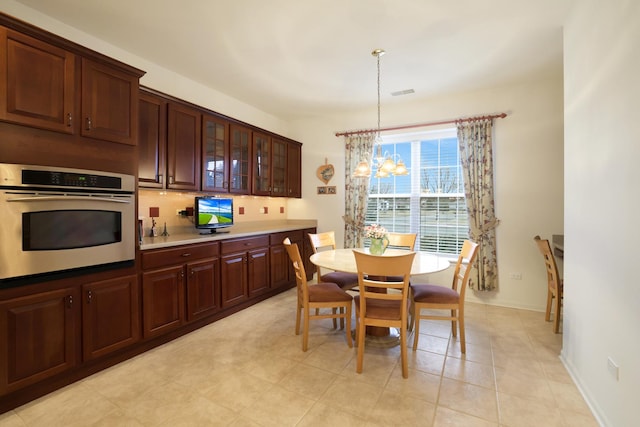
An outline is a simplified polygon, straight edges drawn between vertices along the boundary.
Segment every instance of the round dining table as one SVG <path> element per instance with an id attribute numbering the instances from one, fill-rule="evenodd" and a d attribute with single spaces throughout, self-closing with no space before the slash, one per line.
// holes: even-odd
<path id="1" fill-rule="evenodd" d="M 369 248 L 360 248 L 356 249 L 339 249 L 322 251 L 311 255 L 310 261 L 317 266 L 331 270 L 352 273 L 357 273 L 357 266 L 353 252 L 357 251 L 369 253 Z M 413 276 L 438 272 L 447 269 L 450 265 L 450 260 L 446 258 L 420 251 L 415 251 L 416 255 L 412 264 L 410 275 Z M 366 337 L 367 345 L 382 347 L 391 347 L 399 344 L 399 332 L 392 329 L 380 327 L 368 327 Z M 383 254 L 377 256 L 390 256 L 406 254 L 407 249 L 387 249 Z"/>

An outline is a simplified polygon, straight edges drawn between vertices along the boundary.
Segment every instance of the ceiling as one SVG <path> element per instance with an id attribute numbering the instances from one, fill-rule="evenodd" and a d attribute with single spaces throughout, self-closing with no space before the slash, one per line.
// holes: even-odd
<path id="1" fill-rule="evenodd" d="M 16 0 L 23 4 L 145 59 L 284 119 L 327 114 L 376 106 L 376 59 L 370 52 L 379 47 L 388 52 L 381 59 L 381 98 L 383 104 L 418 100 L 446 93 L 476 90 L 530 78 L 533 74 L 540 75 L 562 72 L 562 26 L 572 0 L 207 0 Z M 394 96 L 390 93 L 413 88 L 414 94 Z"/>

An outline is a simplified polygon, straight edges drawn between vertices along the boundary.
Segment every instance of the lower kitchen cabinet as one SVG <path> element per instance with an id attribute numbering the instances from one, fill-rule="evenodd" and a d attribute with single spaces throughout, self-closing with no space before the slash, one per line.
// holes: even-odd
<path id="1" fill-rule="evenodd" d="M 216 312 L 221 308 L 220 299 L 220 260 L 216 257 L 190 263 L 186 265 L 187 273 L 187 320 L 192 321 L 197 319 L 206 317 Z"/>
<path id="2" fill-rule="evenodd" d="M 185 314 L 184 305 L 184 265 L 180 265 L 149 271 L 142 274 L 143 301 L 143 333 L 145 338 L 162 334 L 178 327 L 183 323 Z"/>
<path id="3" fill-rule="evenodd" d="M 84 284 L 82 288 L 82 318 L 83 360 L 90 360 L 104 355 L 137 342 L 140 338 L 139 286 L 136 274 L 118 278 Z"/>
<path id="4" fill-rule="evenodd" d="M 269 290 L 270 276 L 269 235 L 255 237 L 224 240 L 221 244 L 221 272 L 222 306 L 229 307 L 245 301 L 254 296 L 259 295 Z"/>
<path id="5" fill-rule="evenodd" d="M 77 334 L 79 325 L 78 316 L 80 304 L 78 289 L 70 287 L 11 299 L 0 302 L 0 340 L 3 344 L 0 350 L 0 395 L 14 391 L 70 369 L 77 364 L 77 349 L 78 341 Z"/>

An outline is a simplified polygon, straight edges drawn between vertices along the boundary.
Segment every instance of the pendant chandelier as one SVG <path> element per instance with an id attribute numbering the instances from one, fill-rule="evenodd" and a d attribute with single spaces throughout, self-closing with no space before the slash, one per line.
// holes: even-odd
<path id="1" fill-rule="evenodd" d="M 390 155 L 388 152 L 382 153 L 382 145 L 383 141 L 381 137 L 380 114 L 380 57 L 386 53 L 383 49 L 375 49 L 370 53 L 377 58 L 377 134 L 374 144 L 376 153 L 375 160 L 373 167 L 376 171 L 375 178 L 384 178 L 392 176 L 408 175 L 409 172 L 399 154 Z M 367 155 L 358 164 L 354 172 L 353 177 L 370 178 L 372 171 L 372 166 Z"/>

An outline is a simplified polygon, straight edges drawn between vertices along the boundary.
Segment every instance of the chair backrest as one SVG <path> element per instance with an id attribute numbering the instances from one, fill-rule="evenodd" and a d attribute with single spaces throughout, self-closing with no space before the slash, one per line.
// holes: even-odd
<path id="1" fill-rule="evenodd" d="M 461 304 L 464 300 L 465 292 L 469 284 L 470 276 L 479 248 L 478 244 L 469 240 L 465 240 L 457 260 L 454 272 L 452 287 L 453 290 L 459 293 Z"/>
<path id="2" fill-rule="evenodd" d="M 413 251 L 414 249 L 417 237 L 417 233 L 403 233 L 389 232 L 387 236 L 389 241 L 388 248 L 407 249 Z"/>
<path id="3" fill-rule="evenodd" d="M 549 240 L 545 239 L 541 239 L 540 236 L 535 236 L 534 239 L 542 256 L 543 256 L 547 273 L 548 285 L 549 289 L 556 294 L 560 283 L 558 271 L 556 262 L 550 246 Z"/>
<path id="4" fill-rule="evenodd" d="M 293 266 L 295 272 L 297 289 L 299 298 L 303 301 L 308 301 L 308 287 L 304 266 L 297 243 L 291 243 L 290 238 L 285 238 L 283 242 Z"/>
<path id="5" fill-rule="evenodd" d="M 415 256 L 415 252 L 409 252 L 405 254 L 390 256 L 378 256 L 354 250 L 354 254 L 358 272 L 360 299 L 360 313 L 366 318 L 366 310 L 367 300 L 398 300 L 403 302 L 401 311 L 397 313 L 397 317 L 386 319 L 392 321 L 406 321 L 407 315 L 407 304 L 409 281 L 412 264 Z M 384 281 L 385 277 L 395 281 Z M 395 280 L 402 278 L 399 282 Z"/>
<path id="6" fill-rule="evenodd" d="M 318 250 L 327 249 L 336 249 L 335 238 L 335 231 L 330 231 L 314 234 L 309 233 L 308 235 L 313 249 L 314 253 L 318 253 Z"/>

